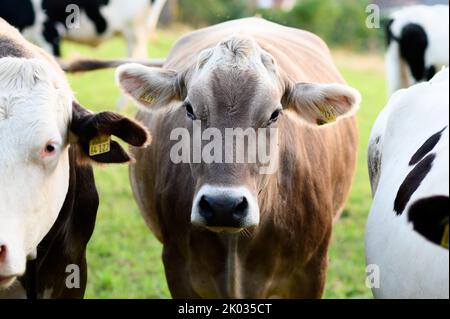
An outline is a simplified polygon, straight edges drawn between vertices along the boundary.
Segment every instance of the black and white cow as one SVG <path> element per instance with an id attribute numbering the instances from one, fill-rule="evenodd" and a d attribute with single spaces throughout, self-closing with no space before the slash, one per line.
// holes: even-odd
<path id="1" fill-rule="evenodd" d="M 150 33 L 154 32 L 160 14 L 167 0 L 134 0 L 130 1 L 120 0 L 0 0 L 0 16 L 19 29 L 28 40 L 40 46 L 57 57 L 61 56 L 60 42 L 62 38 L 91 45 L 96 45 L 118 34 L 123 35 L 127 42 L 129 57 L 143 58 L 147 56 L 146 49 L 147 40 Z M 80 11 L 79 20 L 73 19 L 73 14 L 78 12 L 73 10 L 75 4 Z M 74 23 L 78 20 L 80 24 Z"/>
<path id="2" fill-rule="evenodd" d="M 99 200 L 90 163 L 125 163 L 130 161 L 130 157 L 120 144 L 109 139 L 112 134 L 130 144 L 143 147 L 147 142 L 149 134 L 141 125 L 134 121 L 112 112 L 92 113 L 81 106 L 75 99 L 62 71 L 53 57 L 25 40 L 18 31 L 0 19 L 0 297 L 77 298 L 83 297 L 86 285 L 87 270 L 86 263 L 86 246 L 93 232 Z M 73 278 L 73 285 L 67 284 L 68 271 L 79 278 Z"/>
<path id="3" fill-rule="evenodd" d="M 366 260 L 368 265 L 375 266 L 379 269 L 378 287 L 372 288 L 376 298 L 449 298 L 449 261 L 448 238 L 449 216 L 449 69 L 445 69 L 437 74 L 431 81 L 419 84 L 395 93 L 386 107 L 379 116 L 372 131 L 369 149 L 369 166 L 373 195 L 373 202 L 366 229 Z"/>
<path id="4" fill-rule="evenodd" d="M 449 65 L 449 7 L 444 5 L 426 6 L 409 6 L 393 13 L 386 27 L 386 35 L 388 47 L 386 55 L 386 63 L 388 78 L 389 92 L 391 96 L 398 89 L 406 88 L 417 83 L 430 80 L 442 67 Z"/>

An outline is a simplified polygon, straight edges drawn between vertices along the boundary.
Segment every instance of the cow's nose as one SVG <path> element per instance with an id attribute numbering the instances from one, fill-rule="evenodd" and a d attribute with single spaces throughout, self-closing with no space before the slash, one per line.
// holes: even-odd
<path id="1" fill-rule="evenodd" d="M 191 222 L 194 226 L 205 227 L 214 232 L 230 232 L 232 233 L 241 231 L 241 230 L 258 226 L 260 220 L 258 203 L 254 195 L 247 188 L 242 186 L 226 187 L 206 184 L 199 189 L 194 199 L 191 214 Z"/>
<path id="2" fill-rule="evenodd" d="M 237 228 L 241 228 L 244 221 L 248 214 L 249 207 L 248 200 L 245 196 L 233 196 L 229 195 L 213 196 L 203 195 L 198 203 L 199 207 L 199 213 L 204 219 L 207 227 Z"/>
<path id="3" fill-rule="evenodd" d="M 7 253 L 7 246 L 5 245 L 0 243 L 0 265 L 5 262 Z"/>

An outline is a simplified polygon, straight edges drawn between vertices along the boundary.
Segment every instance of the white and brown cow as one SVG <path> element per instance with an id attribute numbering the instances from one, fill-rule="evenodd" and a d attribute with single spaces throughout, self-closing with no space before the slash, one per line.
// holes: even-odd
<path id="1" fill-rule="evenodd" d="M 20 30 L 27 39 L 43 48 L 57 57 L 61 57 L 61 40 L 66 39 L 76 42 L 92 45 L 96 45 L 120 33 L 125 39 L 128 46 L 128 56 L 136 58 L 145 58 L 147 54 L 147 42 L 149 35 L 154 33 L 161 12 L 167 0 L 39 0 L 1 0 L 0 5 L 0 16 Z"/>
<path id="2" fill-rule="evenodd" d="M 154 144 L 145 151 L 133 150 L 137 163 L 131 167 L 131 183 L 142 213 L 150 228 L 164 246 L 163 259 L 170 291 L 174 297 L 231 298 L 261 298 L 272 297 L 295 298 L 318 298 L 322 296 L 327 268 L 327 254 L 333 223 L 343 208 L 354 173 L 358 141 L 354 115 L 361 99 L 357 91 L 347 86 L 333 63 L 328 49 L 321 39 L 310 33 L 278 25 L 262 19 L 250 18 L 213 26 L 186 35 L 174 46 L 163 69 L 150 68 L 134 64 L 122 66 L 117 70 L 117 80 L 120 86 L 143 107 L 156 111 L 141 110 L 136 117 L 154 133 Z M 261 173 L 263 162 L 246 160 L 221 163 L 222 155 L 212 161 L 189 159 L 190 146 L 181 157 L 187 160 L 176 164 L 178 143 L 196 144 L 195 127 L 199 122 L 202 126 L 200 134 L 210 139 L 230 129 L 239 129 L 244 132 L 258 131 L 258 138 L 264 136 L 263 149 L 269 148 L 274 136 L 260 133 L 260 129 L 273 129 L 278 132 L 274 151 L 268 151 L 273 163 L 279 163 L 277 171 Z M 214 153 L 243 155 L 242 144 L 236 140 L 230 147 L 216 148 Z M 192 132 L 184 142 L 172 137 L 174 132 Z"/>
<path id="3" fill-rule="evenodd" d="M 135 122 L 112 112 L 92 113 L 85 109 L 75 100 L 63 73 L 55 60 L 41 49 L 27 42 L 16 30 L 0 18 L 0 297 L 23 297 L 78 298 L 83 297 L 86 285 L 86 246 L 93 232 L 99 200 L 95 185 L 91 162 L 104 163 L 124 163 L 130 161 L 130 157 L 117 142 L 108 139 L 114 135 L 135 146 L 145 145 L 148 137 L 147 130 Z M 68 269 L 80 275 L 74 280 L 75 286 L 66 285 Z"/>
<path id="4" fill-rule="evenodd" d="M 386 66 L 388 78 L 389 94 L 391 95 L 400 89 L 409 87 L 414 84 L 429 80 L 444 66 L 449 66 L 449 9 L 448 5 L 437 5 L 431 6 L 417 5 L 406 7 L 394 12 L 391 16 L 386 27 L 386 36 L 388 47 L 386 55 Z"/>
<path id="5" fill-rule="evenodd" d="M 446 69 L 437 74 L 432 80 L 397 92 L 379 116 L 372 131 L 369 150 L 369 169 L 373 193 L 373 202 L 366 228 L 366 262 L 375 272 L 373 291 L 375 298 L 449 298 L 449 256 L 448 243 L 449 207 L 449 70 Z"/>

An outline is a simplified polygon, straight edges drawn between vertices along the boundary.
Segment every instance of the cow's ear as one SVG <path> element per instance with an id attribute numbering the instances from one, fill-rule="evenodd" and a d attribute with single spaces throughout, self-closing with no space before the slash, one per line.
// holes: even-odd
<path id="1" fill-rule="evenodd" d="M 357 90 L 346 85 L 340 84 L 297 84 L 287 91 L 284 98 L 285 107 L 295 110 L 305 120 L 309 123 L 315 125 L 322 125 L 334 122 L 340 118 L 354 115 L 358 109 L 361 101 L 361 96 Z"/>
<path id="2" fill-rule="evenodd" d="M 76 102 L 73 102 L 72 109 L 72 119 L 70 128 L 71 134 L 71 138 L 70 142 L 78 147 L 79 151 L 78 162 L 117 163 L 125 163 L 132 160 L 131 156 L 125 151 L 119 143 L 111 139 L 111 136 L 115 136 L 121 139 L 128 144 L 138 147 L 143 147 L 150 143 L 150 136 L 146 128 L 135 121 L 116 113 L 110 112 L 92 113 Z"/>
<path id="3" fill-rule="evenodd" d="M 158 68 L 152 68 L 137 64 L 126 64 L 119 67 L 116 71 L 116 81 L 118 86 L 128 95 L 141 105 L 148 108 L 155 109 L 165 106 L 174 100 L 182 100 L 184 95 L 183 83 L 182 78 L 176 71 L 167 70 Z"/>

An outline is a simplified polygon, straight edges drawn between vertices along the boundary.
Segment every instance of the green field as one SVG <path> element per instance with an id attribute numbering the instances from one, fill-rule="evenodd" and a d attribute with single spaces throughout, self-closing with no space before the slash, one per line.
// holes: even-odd
<path id="1" fill-rule="evenodd" d="M 101 200 L 95 232 L 88 248 L 89 277 L 86 298 L 169 298 L 170 294 L 165 281 L 164 270 L 161 259 L 161 246 L 146 227 L 139 213 L 129 186 L 127 166 L 109 166 L 95 169 L 96 181 Z M 367 142 L 372 124 L 386 100 L 385 80 L 381 55 L 361 55 L 339 50 L 335 55 L 336 62 L 343 75 L 350 84 L 360 90 L 363 97 L 363 102 L 358 116 L 361 139 L 359 161 L 353 188 L 346 210 L 335 228 L 330 254 L 330 263 L 325 298 L 371 298 L 371 292 L 365 285 L 364 238 L 365 221 L 370 205 L 370 189 L 366 167 L 366 156 Z M 114 71 L 99 71 L 90 73 L 71 75 L 69 79 L 78 99 L 85 106 L 96 111 L 115 110 L 119 92 L 114 82 Z M 126 55 L 125 46 L 121 39 L 116 39 L 94 49 L 67 43 L 63 46 L 65 59 L 83 56 L 103 58 L 118 58 Z M 181 31 L 161 31 L 156 39 L 148 46 L 151 57 L 164 57 Z M 124 112 L 129 115 L 133 115 L 136 109 L 130 104 Z"/>

